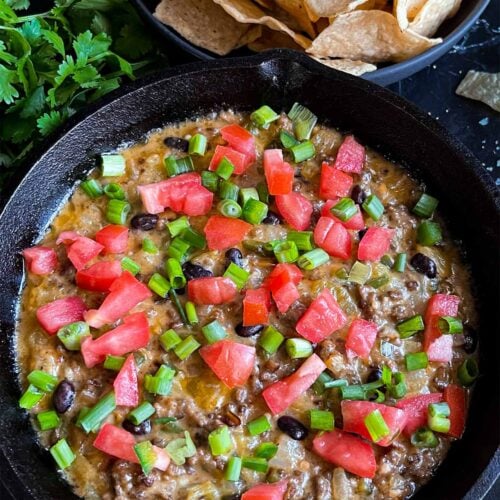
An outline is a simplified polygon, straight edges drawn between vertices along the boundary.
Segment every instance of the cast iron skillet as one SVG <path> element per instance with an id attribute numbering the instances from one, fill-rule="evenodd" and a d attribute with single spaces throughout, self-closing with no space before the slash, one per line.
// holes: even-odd
<path id="1" fill-rule="evenodd" d="M 426 115 L 398 96 L 364 80 L 327 69 L 302 55 L 286 51 L 275 51 L 258 56 L 177 67 L 134 84 L 72 120 L 45 145 L 32 160 L 31 167 L 0 215 L 0 357 L 0 467 L 2 480 L 15 498 L 55 499 L 72 497 L 70 490 L 57 473 L 51 457 L 37 446 L 26 413 L 16 408 L 20 390 L 17 382 L 14 352 L 14 332 L 18 295 L 23 282 L 23 270 L 20 250 L 33 244 L 43 233 L 61 205 L 93 166 L 95 155 L 129 141 L 139 140 L 150 130 L 168 123 L 228 107 L 250 111 L 265 102 L 277 110 L 288 108 L 297 100 L 310 108 L 323 120 L 346 131 L 352 131 L 364 142 L 406 164 L 413 174 L 427 183 L 430 191 L 441 200 L 441 210 L 448 218 L 454 237 L 461 241 L 474 275 L 476 288 L 475 293 L 482 322 L 480 335 L 482 376 L 474 393 L 467 429 L 462 440 L 454 444 L 447 459 L 431 482 L 418 494 L 419 498 L 457 499 L 463 497 L 476 500 L 484 495 L 499 474 L 498 458 L 494 458 L 498 443 L 498 366 L 494 340 L 497 336 L 497 286 L 499 236 L 497 230 L 499 198 L 489 177 L 473 156 Z"/>

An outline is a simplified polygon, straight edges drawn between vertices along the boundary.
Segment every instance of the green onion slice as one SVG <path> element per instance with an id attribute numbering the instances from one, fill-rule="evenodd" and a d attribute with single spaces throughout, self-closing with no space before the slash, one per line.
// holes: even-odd
<path id="1" fill-rule="evenodd" d="M 154 292 L 162 298 L 166 298 L 171 287 L 170 283 L 161 275 L 158 273 L 154 273 L 151 277 L 148 283 L 148 287 Z"/>
<path id="2" fill-rule="evenodd" d="M 298 144 L 299 144 L 299 142 L 293 135 L 288 132 L 284 130 L 281 130 L 279 135 L 281 144 L 282 144 L 283 148 L 288 149 Z"/>
<path id="3" fill-rule="evenodd" d="M 382 203 L 376 195 L 370 194 L 362 204 L 363 209 L 374 221 L 378 221 L 382 215 L 384 211 L 384 207 Z"/>
<path id="4" fill-rule="evenodd" d="M 223 276 L 231 279 L 236 285 L 239 291 L 244 287 L 250 276 L 250 272 L 242 268 L 231 262 L 224 273 Z"/>
<path id="5" fill-rule="evenodd" d="M 81 342 L 85 337 L 90 335 L 90 329 L 87 323 L 81 321 L 71 323 L 60 328 L 57 333 L 57 336 L 61 342 L 62 342 L 66 349 L 74 351 L 80 350 Z"/>
<path id="6" fill-rule="evenodd" d="M 422 369 L 427 368 L 428 364 L 428 357 L 426 352 L 419 352 L 415 353 L 409 353 L 405 355 L 405 359 L 406 369 L 409 371 L 414 371 Z"/>
<path id="7" fill-rule="evenodd" d="M 140 265 L 135 262 L 135 261 L 128 257 L 124 257 L 121 261 L 121 266 L 123 270 L 129 271 L 132 275 L 136 275 L 140 272 L 141 268 Z"/>
<path id="8" fill-rule="evenodd" d="M 439 317 L 438 323 L 438 327 L 442 334 L 459 334 L 463 333 L 463 325 L 461 319 L 456 317 L 447 316 Z"/>
<path id="9" fill-rule="evenodd" d="M 168 444 L 165 448 L 172 460 L 176 465 L 182 465 L 186 462 L 186 458 L 193 457 L 196 453 L 196 448 L 194 444 L 188 431 L 184 431 L 184 438 L 175 439 Z"/>
<path id="10" fill-rule="evenodd" d="M 19 400 L 19 404 L 20 408 L 27 409 L 32 409 L 43 397 L 45 393 L 33 385 L 30 384 Z"/>
<path id="11" fill-rule="evenodd" d="M 128 213 L 130 212 L 131 207 L 129 203 L 125 201 L 116 199 L 109 199 L 106 214 L 106 218 L 110 223 L 120 225 L 125 225 Z"/>
<path id="12" fill-rule="evenodd" d="M 233 445 L 229 431 L 228 426 L 223 426 L 211 432 L 208 436 L 208 440 L 212 455 L 217 456 L 222 455 L 227 453 L 232 450 Z"/>
<path id="13" fill-rule="evenodd" d="M 292 241 L 296 244 L 297 248 L 301 251 L 305 251 L 305 252 L 313 250 L 314 247 L 313 242 L 313 235 L 312 231 L 289 231 L 287 235 L 287 240 Z"/>
<path id="14" fill-rule="evenodd" d="M 326 431 L 331 431 L 334 427 L 334 414 L 330 411 L 326 411 L 322 410 L 312 409 L 310 412 L 310 425 L 311 429 Z"/>
<path id="15" fill-rule="evenodd" d="M 125 362 L 125 357 L 121 356 L 119 356 L 107 355 L 104 362 L 103 367 L 110 370 L 118 372 L 122 367 Z"/>
<path id="16" fill-rule="evenodd" d="M 433 214 L 439 203 L 437 199 L 431 196 L 423 193 L 417 203 L 412 210 L 414 214 L 420 217 L 426 218 L 430 218 Z"/>
<path id="17" fill-rule="evenodd" d="M 229 458 L 224 474 L 224 478 L 228 481 L 234 482 L 239 480 L 240 478 L 242 463 L 242 459 L 238 457 L 234 456 Z"/>
<path id="18" fill-rule="evenodd" d="M 345 222 L 349 220 L 357 214 L 357 206 L 351 198 L 346 197 L 341 199 L 329 210 L 333 215 L 342 221 Z"/>
<path id="19" fill-rule="evenodd" d="M 54 429 L 58 427 L 60 423 L 60 419 L 56 411 L 52 410 L 48 410 L 37 414 L 37 418 L 40 428 L 42 431 Z"/>
<path id="20" fill-rule="evenodd" d="M 152 240 L 148 238 L 144 238 L 142 242 L 142 248 L 144 252 L 151 254 L 157 254 L 159 250 L 158 248 Z"/>
<path id="21" fill-rule="evenodd" d="M 103 190 L 105 195 L 109 198 L 112 199 L 124 200 L 126 199 L 126 195 L 124 190 L 123 189 L 119 184 L 115 183 L 110 183 L 105 186 Z"/>
<path id="22" fill-rule="evenodd" d="M 451 426 L 450 418 L 449 420 L 450 410 L 449 406 L 445 401 L 440 403 L 433 403 L 429 404 L 428 409 L 428 426 L 433 432 L 448 433 Z"/>
<path id="23" fill-rule="evenodd" d="M 97 198 L 103 194 L 103 190 L 101 184 L 95 179 L 89 179 L 82 182 L 80 186 L 83 190 L 89 197 L 93 199 Z"/>
<path id="24" fill-rule="evenodd" d="M 310 139 L 312 131 L 317 121 L 317 116 L 312 113 L 309 109 L 302 105 L 298 103 L 294 103 L 287 116 L 293 121 L 295 135 L 300 141 Z"/>
<path id="25" fill-rule="evenodd" d="M 258 435 L 263 433 L 271 429 L 272 427 L 267 416 L 263 415 L 247 423 L 247 429 L 252 436 Z"/>
<path id="26" fill-rule="evenodd" d="M 417 239 L 419 244 L 426 246 L 432 246 L 442 241 L 442 235 L 440 226 L 438 223 L 427 220 L 423 220 L 419 225 L 417 229 Z"/>
<path id="27" fill-rule="evenodd" d="M 66 440 L 63 438 L 50 448 L 50 452 L 57 464 L 60 469 L 65 469 L 69 467 L 73 462 L 76 458 L 75 454 L 74 454 Z"/>
<path id="28" fill-rule="evenodd" d="M 207 145 L 207 138 L 202 134 L 198 133 L 191 137 L 189 141 L 188 154 L 193 155 L 204 156 L 206 151 Z"/>
<path id="29" fill-rule="evenodd" d="M 359 285 L 363 285 L 367 282 L 371 275 L 371 266 L 364 264 L 359 261 L 356 261 L 351 268 L 347 277 L 348 281 L 359 284 Z"/>
<path id="30" fill-rule="evenodd" d="M 156 453 L 151 442 L 149 441 L 144 441 L 135 445 L 134 448 L 135 453 L 138 459 L 144 474 L 147 475 L 151 472 L 154 467 L 157 457 Z"/>
<path id="31" fill-rule="evenodd" d="M 57 385 L 58 381 L 57 377 L 41 370 L 34 370 L 28 374 L 27 379 L 30 384 L 34 386 L 38 389 L 44 392 L 53 392 Z"/>
<path id="32" fill-rule="evenodd" d="M 240 203 L 243 208 L 248 200 L 252 199 L 259 200 L 260 200 L 259 195 L 259 194 L 256 188 L 250 187 L 248 188 L 240 188 L 239 197 Z"/>
<path id="33" fill-rule="evenodd" d="M 223 326 L 216 320 L 202 327 L 202 332 L 206 339 L 209 344 L 212 344 L 227 337 L 228 336 L 227 332 Z"/>
<path id="34" fill-rule="evenodd" d="M 199 319 L 197 313 L 196 307 L 194 303 L 190 301 L 187 301 L 185 305 L 185 311 L 188 322 L 191 325 L 195 325 L 199 323 Z"/>
<path id="35" fill-rule="evenodd" d="M 175 237 L 171 242 L 167 250 L 167 254 L 171 257 L 177 260 L 182 263 L 187 259 L 190 248 L 190 244 L 185 241 L 180 237 Z"/>
<path id="36" fill-rule="evenodd" d="M 405 271 L 406 264 L 407 260 L 407 254 L 405 253 L 398 253 L 395 260 L 394 265 L 394 271 L 397 272 L 401 273 Z"/>
<path id="37" fill-rule="evenodd" d="M 183 341 L 174 348 L 175 353 L 180 360 L 184 360 L 197 350 L 201 345 L 191 334 L 190 336 L 186 337 Z"/>
<path id="38" fill-rule="evenodd" d="M 300 163 L 304 161 L 308 160 L 314 157 L 316 152 L 314 144 L 311 141 L 307 140 L 289 148 L 293 158 L 295 163 Z"/>
<path id="39" fill-rule="evenodd" d="M 373 441 L 376 443 L 386 437 L 390 434 L 390 430 L 385 421 L 379 409 L 373 411 L 366 416 L 364 420 L 365 425 Z"/>
<path id="40" fill-rule="evenodd" d="M 218 191 L 219 183 L 219 177 L 215 172 L 209 171 L 202 171 L 201 174 L 201 178 L 202 184 L 205 188 L 214 193 Z"/>
<path id="41" fill-rule="evenodd" d="M 259 338 L 258 343 L 268 354 L 272 354 L 276 353 L 278 349 L 284 340 L 284 336 L 275 328 L 269 324 L 264 330 Z"/>
<path id="42" fill-rule="evenodd" d="M 307 270 L 312 270 L 328 262 L 330 258 L 327 252 L 319 248 L 317 248 L 305 253 L 297 259 L 297 265 L 301 268 Z"/>
<path id="43" fill-rule="evenodd" d="M 222 199 L 230 199 L 234 201 L 238 201 L 239 190 L 240 188 L 235 184 L 227 180 L 222 180 L 219 185 L 219 197 Z"/>
<path id="44" fill-rule="evenodd" d="M 279 119 L 279 115 L 273 109 L 266 105 L 264 105 L 255 111 L 251 113 L 250 118 L 258 127 L 265 129 L 269 128 L 270 124 L 275 121 Z"/>
<path id="45" fill-rule="evenodd" d="M 172 328 L 166 331 L 159 337 L 160 343 L 164 349 L 168 351 L 176 346 L 182 342 L 181 338 Z"/>
<path id="46" fill-rule="evenodd" d="M 268 206 L 264 203 L 260 201 L 253 199 L 249 199 L 243 208 L 242 215 L 243 219 L 248 222 L 255 225 L 261 223 L 263 219 L 267 216 L 268 212 Z"/>
<path id="47" fill-rule="evenodd" d="M 291 338 L 286 340 L 285 344 L 285 348 L 290 358 L 295 359 L 302 358 L 306 358 L 312 355 L 313 351 L 312 345 L 309 341 L 305 339 L 295 338 Z"/>
<path id="48" fill-rule="evenodd" d="M 217 175 L 221 178 L 225 180 L 228 180 L 234 172 L 235 168 L 234 164 L 229 160 L 225 157 L 223 157 L 221 161 L 219 163 L 215 171 Z"/>
<path id="49" fill-rule="evenodd" d="M 204 236 L 197 231 L 189 227 L 182 231 L 181 235 L 181 239 L 187 243 L 192 247 L 198 249 L 204 249 L 206 245 L 206 240 Z"/>
<path id="50" fill-rule="evenodd" d="M 280 241 L 275 244 L 273 249 L 276 259 L 281 263 L 291 263 L 296 261 L 299 257 L 299 252 L 296 243 L 292 241 Z"/>
<path id="51" fill-rule="evenodd" d="M 93 407 L 89 409 L 89 410 L 81 420 L 80 425 L 87 434 L 97 429 L 108 416 L 115 410 L 116 406 L 115 396 L 114 392 L 110 392 L 105 396 Z"/>
<path id="52" fill-rule="evenodd" d="M 259 445 L 255 450 L 255 456 L 259 458 L 263 458 L 269 460 L 273 458 L 276 454 L 278 450 L 278 446 L 274 443 L 270 442 L 264 442 Z"/>
<path id="53" fill-rule="evenodd" d="M 479 368 L 477 363 L 474 358 L 468 358 L 459 366 L 457 374 L 460 384 L 466 387 L 472 385 L 479 375 Z"/>
<path id="54" fill-rule="evenodd" d="M 135 425 L 139 425 L 153 415 L 156 411 L 153 405 L 147 401 L 145 401 L 135 408 L 125 417 Z"/>
<path id="55" fill-rule="evenodd" d="M 268 463 L 265 458 L 253 457 L 244 457 L 242 460 L 242 467 L 250 469 L 259 472 L 266 473 L 268 469 Z"/>
<path id="56" fill-rule="evenodd" d="M 167 222 L 167 227 L 171 236 L 175 237 L 182 233 L 186 229 L 190 227 L 189 220 L 187 216 L 182 216 L 178 218 L 168 223 Z"/>
<path id="57" fill-rule="evenodd" d="M 172 288 L 177 289 L 182 288 L 186 285 L 187 281 L 179 261 L 173 258 L 168 258 L 165 264 L 165 270 L 171 286 Z"/>
<path id="58" fill-rule="evenodd" d="M 124 174 L 126 166 L 125 158 L 120 154 L 105 154 L 101 155 L 102 167 L 102 175 L 106 177 L 111 176 L 120 176 Z"/>
<path id="59" fill-rule="evenodd" d="M 240 205 L 235 201 L 231 199 L 223 199 L 217 204 L 217 209 L 223 216 L 233 218 L 239 218 L 242 214 L 242 209 Z"/>
<path id="60" fill-rule="evenodd" d="M 405 339 L 410 337 L 419 332 L 425 329 L 423 318 L 421 315 L 416 315 L 401 322 L 396 325 L 396 329 L 398 332 L 401 339 Z"/>
<path id="61" fill-rule="evenodd" d="M 439 443 L 438 439 L 435 435 L 434 432 L 426 427 L 417 429 L 412 435 L 411 438 L 411 444 L 418 448 L 435 448 Z"/>

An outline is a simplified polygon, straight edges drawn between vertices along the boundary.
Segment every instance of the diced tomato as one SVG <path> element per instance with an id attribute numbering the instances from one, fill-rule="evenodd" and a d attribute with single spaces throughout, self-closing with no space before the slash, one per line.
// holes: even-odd
<path id="1" fill-rule="evenodd" d="M 241 500 L 283 500 L 285 494 L 287 490 L 288 480 L 284 479 L 280 481 L 273 483 L 267 483 L 259 484 L 253 487 L 248 490 L 241 496 Z"/>
<path id="2" fill-rule="evenodd" d="M 378 328 L 376 323 L 362 319 L 356 319 L 351 324 L 348 331 L 345 345 L 348 357 L 351 358 L 355 356 L 358 356 L 363 359 L 368 359 L 369 356 L 377 335 Z"/>
<path id="3" fill-rule="evenodd" d="M 114 390 L 115 394 L 116 404 L 122 406 L 134 407 L 138 405 L 139 401 L 139 394 L 137 372 L 136 366 L 133 354 L 130 354 L 120 370 L 113 383 Z"/>
<path id="4" fill-rule="evenodd" d="M 211 250 L 223 250 L 239 244 L 244 238 L 248 232 L 252 229 L 252 225 L 239 219 L 230 218 L 217 215 L 209 217 L 204 229 L 208 247 Z"/>
<path id="5" fill-rule="evenodd" d="M 328 200 L 329 199 L 333 199 L 337 197 L 345 197 L 349 195 L 353 182 L 353 178 L 349 175 L 323 161 L 321 169 L 320 184 L 319 194 L 320 198 Z"/>
<path id="6" fill-rule="evenodd" d="M 288 224 L 295 229 L 299 231 L 307 229 L 310 225 L 313 208 L 312 204 L 309 200 L 299 193 L 295 192 L 290 192 L 289 194 L 281 195 L 277 195 L 275 198 L 276 205 L 279 212 Z"/>
<path id="7" fill-rule="evenodd" d="M 350 257 L 352 246 L 352 239 L 350 234 L 346 228 L 341 224 L 336 222 L 330 217 L 320 217 L 314 230 L 314 240 L 316 244 L 328 253 L 328 254 L 341 259 L 347 259 Z"/>
<path id="8" fill-rule="evenodd" d="M 64 231 L 59 234 L 57 239 L 56 241 L 56 245 L 60 245 L 62 242 L 64 245 L 68 245 L 74 243 L 80 236 L 79 234 L 73 231 Z"/>
<path id="9" fill-rule="evenodd" d="M 235 299 L 238 292 L 236 285 L 230 278 L 220 277 L 208 277 L 190 280 L 188 283 L 188 293 L 190 300 L 197 304 L 212 305 L 224 304 Z"/>
<path id="10" fill-rule="evenodd" d="M 77 270 L 84 268 L 86 264 L 100 253 L 104 248 L 104 246 L 89 238 L 81 236 L 76 233 L 68 231 L 61 233 L 56 242 L 59 245 L 62 241 L 67 247 L 66 249 L 68 258 Z"/>
<path id="11" fill-rule="evenodd" d="M 458 313 L 458 307 L 461 299 L 457 296 L 442 294 L 436 294 L 429 299 L 425 315 L 425 327 L 423 345 L 430 361 L 439 362 L 450 362 L 452 358 L 453 340 L 452 335 L 442 335 L 438 327 L 438 321 L 440 316 L 456 316 Z"/>
<path id="12" fill-rule="evenodd" d="M 113 323 L 129 312 L 132 308 L 152 295 L 148 287 L 139 281 L 128 271 L 124 271 L 119 278 L 116 279 L 109 288 L 110 292 L 97 310 L 90 310 L 86 312 L 85 318 L 89 325 L 95 328 L 100 328 L 106 324 Z"/>
<path id="13" fill-rule="evenodd" d="M 324 459 L 333 464 L 361 477 L 370 478 L 374 478 L 377 466 L 374 452 L 372 446 L 365 441 L 351 434 L 338 430 L 333 431 L 321 433 L 316 436 L 313 441 L 313 451 Z"/>
<path id="14" fill-rule="evenodd" d="M 37 320 L 46 332 L 53 336 L 61 327 L 74 322 L 82 321 L 87 308 L 81 297 L 73 296 L 56 300 L 38 308 L 36 312 Z"/>
<path id="15" fill-rule="evenodd" d="M 237 124 L 232 124 L 224 127 L 220 130 L 222 136 L 225 141 L 228 142 L 229 146 L 235 150 L 246 155 L 251 163 L 254 161 L 256 156 L 255 147 L 255 138 L 249 131 Z"/>
<path id="16" fill-rule="evenodd" d="M 105 252 L 114 254 L 123 253 L 127 250 L 128 242 L 128 228 L 120 225 L 110 225 L 106 226 L 96 233 L 95 238 L 97 242 L 104 246 Z"/>
<path id="17" fill-rule="evenodd" d="M 189 216 L 198 216 L 207 214 L 211 210 L 214 194 L 203 186 L 195 185 L 188 188 L 184 201 L 181 212 Z"/>
<path id="18" fill-rule="evenodd" d="M 442 393 L 432 393 L 430 394 L 425 394 L 408 397 L 400 400 L 396 403 L 396 407 L 404 410 L 407 416 L 407 421 L 403 433 L 409 437 L 419 428 L 427 426 L 427 422 L 428 408 L 429 404 L 441 402 L 443 398 Z"/>
<path id="19" fill-rule="evenodd" d="M 295 301 L 299 299 L 300 295 L 298 290 L 296 286 L 293 282 L 288 282 L 276 290 L 273 290 L 272 295 L 274 301 L 279 312 L 283 314 L 283 313 L 287 312 L 289 308 Z"/>
<path id="20" fill-rule="evenodd" d="M 243 174 L 251 162 L 250 158 L 245 154 L 241 153 L 230 147 L 225 146 L 217 145 L 215 149 L 214 154 L 210 162 L 209 167 L 209 171 L 215 171 L 221 161 L 224 157 L 228 160 L 233 164 L 235 168 L 233 172 L 234 175 L 239 175 Z"/>
<path id="21" fill-rule="evenodd" d="M 340 198 L 333 200 L 327 200 L 323 206 L 321 210 L 321 216 L 326 217 L 330 217 L 335 221 L 343 225 L 347 229 L 354 230 L 358 231 L 365 228 L 365 223 L 359 206 L 356 204 L 357 213 L 347 221 L 342 221 L 332 214 L 330 210 L 332 207 L 336 205 Z"/>
<path id="22" fill-rule="evenodd" d="M 324 289 L 311 304 L 296 324 L 296 329 L 299 334 L 312 342 L 316 343 L 320 342 L 336 331 L 343 327 L 347 323 L 347 318 L 330 291 L 329 289 Z"/>
<path id="23" fill-rule="evenodd" d="M 318 355 L 313 354 L 292 374 L 268 386 L 262 391 L 262 395 L 268 406 L 273 414 L 279 414 L 285 410 L 309 388 L 326 368 L 326 366 Z"/>
<path id="24" fill-rule="evenodd" d="M 337 156 L 335 160 L 334 167 L 345 172 L 350 172 L 360 174 L 362 170 L 365 159 L 365 148 L 355 140 L 351 134 L 350 136 L 346 136 L 338 151 Z"/>
<path id="25" fill-rule="evenodd" d="M 269 292 L 266 288 L 260 288 L 246 291 L 243 301 L 243 326 L 249 326 L 267 324 L 269 320 L 269 309 L 270 307 Z"/>
<path id="26" fill-rule="evenodd" d="M 450 429 L 448 434 L 456 438 L 460 438 L 464 432 L 466 417 L 466 392 L 462 387 L 451 384 L 444 389 L 444 401 L 449 404 L 450 412 Z"/>
<path id="27" fill-rule="evenodd" d="M 359 243 L 358 250 L 358 259 L 366 261 L 378 261 L 389 249 L 394 232 L 394 230 L 387 228 L 375 226 L 371 226 L 367 231 Z"/>
<path id="28" fill-rule="evenodd" d="M 205 346 L 200 349 L 200 354 L 202 358 L 215 374 L 227 387 L 232 388 L 244 385 L 248 379 L 254 368 L 256 351 L 255 347 L 242 344 L 228 340 L 221 340 L 210 345 Z"/>
<path id="29" fill-rule="evenodd" d="M 99 292 L 108 292 L 115 280 L 120 277 L 123 271 L 119 261 L 109 261 L 105 262 L 98 262 L 83 270 L 77 271 L 75 278 L 76 283 L 78 287 L 87 290 Z"/>
<path id="30" fill-rule="evenodd" d="M 345 400 L 341 402 L 341 408 L 343 420 L 343 431 L 355 433 L 371 441 L 371 437 L 364 422 L 365 419 L 372 411 L 379 410 L 389 430 L 390 434 L 376 443 L 381 446 L 389 446 L 392 442 L 402 431 L 405 427 L 407 420 L 406 412 L 402 409 L 368 401 L 355 401 Z"/>
<path id="31" fill-rule="evenodd" d="M 129 315 L 125 318 L 123 324 L 105 333 L 101 336 L 94 340 L 90 337 L 86 337 L 82 342 L 81 350 L 86 366 L 90 368 L 105 360 L 106 355 L 110 355 L 121 356 L 125 354 L 133 352 L 148 345 L 150 337 L 150 331 L 146 315 L 142 312 Z"/>
<path id="32" fill-rule="evenodd" d="M 273 270 L 266 279 L 264 284 L 271 292 L 279 290 L 284 285 L 290 282 L 296 285 L 298 285 L 302 279 L 303 275 L 302 271 L 294 264 L 280 263 L 275 266 Z"/>
<path id="33" fill-rule="evenodd" d="M 263 163 L 266 180 L 269 192 L 272 195 L 286 195 L 292 191 L 294 175 L 294 169 L 287 163 L 283 161 L 282 149 L 271 149 L 264 151 Z"/>
<path id="34" fill-rule="evenodd" d="M 43 246 L 36 246 L 23 250 L 22 252 L 28 271 L 37 275 L 47 275 L 54 271 L 58 265 L 58 259 L 55 251 L 51 248 Z"/>

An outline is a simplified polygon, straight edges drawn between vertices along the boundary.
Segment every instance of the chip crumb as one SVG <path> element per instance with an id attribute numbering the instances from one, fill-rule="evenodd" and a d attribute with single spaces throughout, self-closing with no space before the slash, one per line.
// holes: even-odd
<path id="1" fill-rule="evenodd" d="M 466 75 L 459 85 L 456 90 L 456 94 L 461 96 L 480 101 L 488 105 L 495 110 L 500 112 L 500 73 L 488 73 L 469 70 Z"/>

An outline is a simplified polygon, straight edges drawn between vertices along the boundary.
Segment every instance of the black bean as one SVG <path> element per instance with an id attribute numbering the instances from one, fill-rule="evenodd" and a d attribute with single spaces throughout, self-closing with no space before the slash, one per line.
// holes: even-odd
<path id="1" fill-rule="evenodd" d="M 230 248 L 225 252 L 225 256 L 227 260 L 226 262 L 226 266 L 228 266 L 231 262 L 240 267 L 243 267 L 243 256 L 240 250 L 236 248 Z"/>
<path id="2" fill-rule="evenodd" d="M 308 436 L 308 431 L 306 427 L 300 422 L 294 418 L 289 416 L 283 416 L 278 419 L 277 423 L 280 430 L 295 440 L 303 440 Z"/>
<path id="3" fill-rule="evenodd" d="M 159 218 L 158 215 L 152 214 L 148 214 L 142 213 L 144 214 L 139 214 L 134 216 L 131 220 L 131 225 L 134 229 L 138 229 L 142 230 L 147 231 L 153 230 L 156 226 Z"/>
<path id="4" fill-rule="evenodd" d="M 418 272 L 425 275 L 429 278 L 435 278 L 437 274 L 437 270 L 435 262 L 431 259 L 425 255 L 420 253 L 416 253 L 410 261 L 411 266 Z"/>
<path id="5" fill-rule="evenodd" d="M 355 185 L 352 190 L 351 194 L 351 198 L 356 204 L 361 205 L 366 199 L 367 195 L 365 191 L 358 185 Z"/>
<path id="6" fill-rule="evenodd" d="M 377 381 L 382 377 L 382 371 L 379 367 L 375 367 L 377 368 L 372 369 L 369 374 L 366 380 L 366 383 L 369 383 Z"/>
<path id="7" fill-rule="evenodd" d="M 73 384 L 67 380 L 62 380 L 59 384 L 55 390 L 52 397 L 53 405 L 57 413 L 61 414 L 66 412 L 72 405 L 74 401 L 75 397 L 75 389 Z"/>
<path id="8" fill-rule="evenodd" d="M 263 325 L 243 326 L 241 322 L 240 325 L 239 323 L 235 328 L 236 333 L 238 336 L 245 337 L 250 337 L 260 333 L 263 329 L 264 327 Z"/>
<path id="9" fill-rule="evenodd" d="M 367 231 L 366 227 L 365 229 L 360 230 L 358 233 L 359 240 L 361 240 L 363 238 Z"/>
<path id="10" fill-rule="evenodd" d="M 262 223 L 265 224 L 273 225 L 277 225 L 281 224 L 281 220 L 280 216 L 276 213 L 272 211 L 268 211 L 268 212 L 267 216 L 263 219 Z"/>
<path id="11" fill-rule="evenodd" d="M 464 351 L 468 354 L 474 353 L 477 347 L 478 341 L 478 335 L 476 331 L 470 327 L 466 327 L 464 333 L 464 342 L 463 347 Z"/>
<path id="12" fill-rule="evenodd" d="M 136 435 L 142 435 L 149 434 L 152 428 L 151 423 L 149 419 L 144 420 L 141 424 L 135 425 L 129 420 L 125 419 L 122 424 L 122 427 L 129 432 Z"/>
<path id="13" fill-rule="evenodd" d="M 176 294 L 179 295 L 184 295 L 186 291 L 186 288 L 184 287 L 176 289 L 175 290 Z"/>
<path id="14" fill-rule="evenodd" d="M 164 143 L 167 147 L 176 149 L 180 151 L 187 152 L 188 152 L 189 145 L 189 141 L 186 140 L 182 138 L 176 137 L 167 137 L 164 139 Z"/>
<path id="15" fill-rule="evenodd" d="M 207 277 L 213 277 L 213 273 L 209 270 L 206 269 L 201 266 L 194 264 L 190 262 L 186 262 L 182 267 L 185 276 L 188 281 L 193 279 Z"/>

